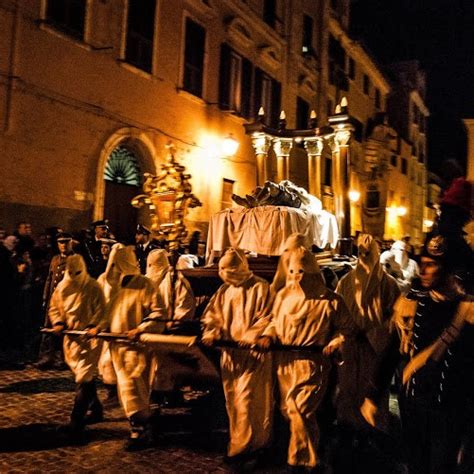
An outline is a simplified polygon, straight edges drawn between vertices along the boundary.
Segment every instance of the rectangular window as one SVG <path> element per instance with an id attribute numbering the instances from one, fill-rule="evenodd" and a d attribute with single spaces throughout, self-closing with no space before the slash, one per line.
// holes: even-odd
<path id="1" fill-rule="evenodd" d="M 224 110 L 231 110 L 241 116 L 250 120 L 256 117 L 260 107 L 263 107 L 265 115 L 265 123 L 277 126 L 281 103 L 281 84 L 260 69 L 255 67 L 251 61 L 237 53 L 224 42 L 221 46 L 221 57 L 219 77 L 219 107 Z"/>
<path id="2" fill-rule="evenodd" d="M 350 79 L 355 80 L 356 76 L 356 68 L 355 61 L 351 58 L 349 58 L 349 69 L 348 74 Z"/>
<path id="3" fill-rule="evenodd" d="M 422 133 L 426 132 L 425 131 L 425 120 L 426 120 L 424 115 L 420 113 L 419 122 L 419 131 Z"/>
<path id="4" fill-rule="evenodd" d="M 337 39 L 331 34 L 329 37 L 329 47 L 328 45 L 329 60 L 337 64 L 341 70 L 345 70 L 346 56 L 345 50 Z"/>
<path id="5" fill-rule="evenodd" d="M 66 33 L 73 37 L 82 40 L 84 39 L 85 24 L 86 6 L 86 0 L 47 0 L 46 17 L 47 22 L 57 29 Z"/>
<path id="6" fill-rule="evenodd" d="M 304 14 L 303 17 L 303 28 L 302 51 L 302 55 L 309 55 L 314 54 L 313 41 L 313 24 L 314 22 L 312 17 L 308 15 Z"/>
<path id="7" fill-rule="evenodd" d="M 276 24 L 277 18 L 276 14 L 277 0 L 264 0 L 263 9 L 263 18 L 264 22 L 268 24 L 270 27 L 275 28 Z"/>
<path id="8" fill-rule="evenodd" d="M 380 205 L 380 191 L 376 190 L 367 190 L 366 193 L 366 207 L 367 209 L 371 209 L 378 208 Z"/>
<path id="9" fill-rule="evenodd" d="M 221 209 L 224 209 L 232 207 L 232 202 L 233 204 L 232 198 L 234 185 L 235 181 L 233 180 L 228 179 L 224 178 L 223 181 L 222 188 L 222 192 Z"/>
<path id="10" fill-rule="evenodd" d="M 365 95 L 369 95 L 370 89 L 370 83 L 369 78 L 365 73 L 363 76 L 363 92 Z"/>
<path id="11" fill-rule="evenodd" d="M 229 94 L 230 102 L 230 109 L 240 112 L 241 108 L 241 88 L 242 66 L 242 59 L 239 55 L 234 52 L 231 52 L 230 59 L 230 73 L 228 77 L 229 82 L 230 96 Z"/>
<path id="12" fill-rule="evenodd" d="M 152 71 L 153 45 L 155 20 L 155 10 L 156 0 L 129 0 L 128 9 L 125 61 L 140 69 L 148 72 Z"/>
<path id="13" fill-rule="evenodd" d="M 353 120 L 354 132 L 353 133 L 354 139 L 360 143 L 363 141 L 364 133 L 364 125 L 361 121 L 354 117 L 353 116 Z"/>
<path id="14" fill-rule="evenodd" d="M 200 25 L 187 17 L 186 22 L 184 65 L 183 89 L 198 97 L 202 97 L 203 89 L 204 57 L 205 49 L 206 30 Z"/>
<path id="15" fill-rule="evenodd" d="M 265 122 L 270 125 L 276 127 L 278 123 L 281 105 L 281 84 L 277 81 L 269 76 L 260 69 L 256 67 L 255 71 L 254 86 L 254 93 L 255 101 L 254 105 L 255 117 L 260 107 L 263 107 L 265 114 Z"/>
<path id="16" fill-rule="evenodd" d="M 330 158 L 325 158 L 324 175 L 324 185 L 328 186 L 332 186 L 332 159 Z"/>
<path id="17" fill-rule="evenodd" d="M 398 159 L 397 155 L 391 155 L 391 157 L 390 162 L 393 167 L 398 168 Z"/>
<path id="18" fill-rule="evenodd" d="M 296 123 L 296 128 L 300 130 L 308 128 L 309 117 L 310 111 L 310 106 L 308 102 L 301 98 L 297 96 L 297 100 Z"/>
<path id="19" fill-rule="evenodd" d="M 408 165 L 407 160 L 406 158 L 402 158 L 401 161 L 401 170 L 402 174 L 407 175 L 408 169 Z"/>
<path id="20" fill-rule="evenodd" d="M 327 104 L 327 115 L 330 116 L 334 114 L 334 105 L 332 101 L 333 100 L 328 99 Z"/>
<path id="21" fill-rule="evenodd" d="M 381 107 L 381 96 L 380 91 L 377 87 L 375 90 L 375 104 L 376 108 L 380 109 Z"/>

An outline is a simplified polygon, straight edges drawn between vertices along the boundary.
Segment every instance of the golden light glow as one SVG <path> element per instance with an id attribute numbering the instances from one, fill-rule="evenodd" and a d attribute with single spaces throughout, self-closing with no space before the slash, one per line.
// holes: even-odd
<path id="1" fill-rule="evenodd" d="M 428 228 L 432 227 L 434 223 L 433 220 L 427 219 L 426 218 L 423 222 L 424 226 Z"/>
<path id="2" fill-rule="evenodd" d="M 392 204 L 391 206 L 386 208 L 386 210 L 389 214 L 390 216 L 395 217 L 402 217 L 406 215 L 408 211 L 406 207 L 402 206 L 397 207 L 396 205 Z"/>
<path id="3" fill-rule="evenodd" d="M 407 208 L 403 206 L 401 206 L 397 208 L 397 215 L 401 217 L 406 215 L 407 213 Z"/>
<path id="4" fill-rule="evenodd" d="M 360 198 L 360 192 L 356 190 L 350 190 L 348 194 L 349 198 L 351 202 L 358 202 Z"/>
<path id="5" fill-rule="evenodd" d="M 235 155 L 239 147 L 239 142 L 233 138 L 232 134 L 230 134 L 225 138 L 223 139 L 221 147 L 222 155 L 226 157 L 230 157 Z"/>

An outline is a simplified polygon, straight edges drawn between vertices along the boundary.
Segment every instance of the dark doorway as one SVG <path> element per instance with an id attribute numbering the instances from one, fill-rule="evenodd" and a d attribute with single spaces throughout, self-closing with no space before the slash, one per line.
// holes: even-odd
<path id="1" fill-rule="evenodd" d="M 109 221 L 109 225 L 117 240 L 127 243 L 133 243 L 135 231 L 138 222 L 138 210 L 131 205 L 131 200 L 141 192 L 139 187 L 123 184 L 118 184 L 110 181 L 106 181 L 104 211 L 104 215 Z"/>
<path id="2" fill-rule="evenodd" d="M 123 145 L 119 145 L 114 149 L 109 158 L 104 173 L 105 185 L 104 218 L 108 219 L 111 230 L 115 237 L 120 241 L 127 243 L 133 243 L 138 217 L 138 210 L 131 205 L 131 201 L 136 195 L 140 194 L 141 174 L 137 158 L 133 149 Z"/>

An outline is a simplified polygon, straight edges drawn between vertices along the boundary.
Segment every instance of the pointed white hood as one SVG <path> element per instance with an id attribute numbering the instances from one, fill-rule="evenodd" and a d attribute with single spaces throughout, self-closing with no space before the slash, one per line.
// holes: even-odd
<path id="1" fill-rule="evenodd" d="M 163 280 L 165 276 L 170 268 L 170 265 L 166 250 L 162 249 L 155 249 L 150 252 L 147 258 L 146 277 L 153 281 L 154 285 L 159 285 Z"/>
<path id="2" fill-rule="evenodd" d="M 219 262 L 219 276 L 225 283 L 234 286 L 240 286 L 254 274 L 250 271 L 247 258 L 243 250 L 234 248 L 230 248 L 225 253 Z"/>

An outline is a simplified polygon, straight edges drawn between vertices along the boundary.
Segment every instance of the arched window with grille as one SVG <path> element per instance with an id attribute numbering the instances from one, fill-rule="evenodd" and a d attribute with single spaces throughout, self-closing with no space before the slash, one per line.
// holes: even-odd
<path id="1" fill-rule="evenodd" d="M 119 145 L 112 152 L 107 162 L 104 172 L 104 180 L 119 184 L 124 184 L 134 186 L 140 186 L 141 182 L 141 175 L 138 160 L 135 154 L 125 146 Z"/>

